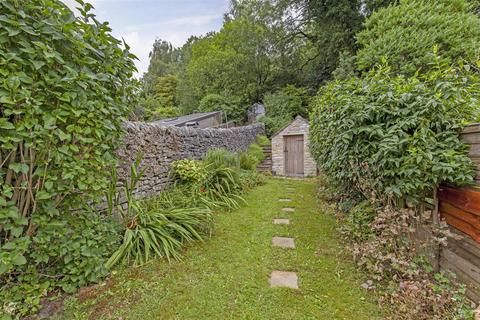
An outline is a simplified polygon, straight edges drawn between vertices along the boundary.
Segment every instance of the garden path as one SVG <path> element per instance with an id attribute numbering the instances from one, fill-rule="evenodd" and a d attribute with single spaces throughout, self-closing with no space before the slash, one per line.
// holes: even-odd
<path id="1" fill-rule="evenodd" d="M 213 236 L 202 243 L 194 244 L 185 250 L 183 261 L 169 263 L 161 260 L 139 268 L 129 268 L 116 274 L 106 283 L 81 294 L 75 300 L 67 302 L 65 319 L 203 319 L 258 319 L 262 320 L 291 319 L 381 319 L 381 313 L 370 292 L 360 288 L 364 276 L 358 273 L 349 258 L 345 256 L 343 248 L 337 237 L 335 218 L 330 214 L 325 214 L 325 205 L 317 202 L 315 195 L 315 181 L 309 180 L 269 179 L 267 183 L 246 195 L 247 204 L 240 209 L 232 212 L 217 214 Z M 272 245 L 273 237 L 293 238 L 294 248 L 279 248 Z M 273 288 L 269 286 L 287 286 L 291 288 Z M 280 202 L 279 199 L 292 199 L 288 202 Z"/>

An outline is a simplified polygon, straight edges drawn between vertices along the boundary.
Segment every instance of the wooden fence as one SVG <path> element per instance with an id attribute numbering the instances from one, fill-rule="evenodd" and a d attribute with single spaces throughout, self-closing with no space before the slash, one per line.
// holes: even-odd
<path id="1" fill-rule="evenodd" d="M 480 302 L 480 124 L 475 124 L 465 128 L 461 134 L 461 138 L 471 145 L 470 152 L 470 156 L 476 165 L 476 185 L 463 188 L 456 188 L 448 186 L 441 186 L 437 192 L 437 204 L 434 216 L 438 215 L 441 219 L 447 223 L 452 234 L 448 239 L 448 246 L 439 248 L 437 265 L 441 271 L 448 271 L 453 272 L 458 280 L 467 286 L 467 294 L 469 298 L 478 303 Z"/>

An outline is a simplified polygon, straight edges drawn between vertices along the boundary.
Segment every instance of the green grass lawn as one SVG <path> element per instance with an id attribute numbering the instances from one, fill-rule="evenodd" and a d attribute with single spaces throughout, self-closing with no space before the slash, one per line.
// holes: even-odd
<path id="1" fill-rule="evenodd" d="M 355 271 L 354 265 L 344 255 L 342 246 L 336 237 L 336 223 L 334 217 L 323 213 L 316 202 L 314 181 L 298 181 L 269 179 L 267 184 L 254 190 L 245 197 L 248 204 L 236 211 L 217 214 L 214 231 L 211 238 L 202 243 L 196 243 L 185 250 L 183 261 L 174 262 L 158 261 L 139 268 L 130 268 L 116 273 L 106 284 L 83 290 L 76 298 L 66 302 L 65 319 L 267 319 L 372 319 L 383 318 L 372 294 L 360 288 L 363 276 Z M 270 288 L 268 280 L 272 270 L 295 271 L 299 277 L 300 290 Z M 287 236 L 295 238 L 297 249 L 272 248 L 271 241 L 273 236 Z M 272 225 L 273 217 L 289 217 L 291 225 Z M 298 209 L 292 213 L 282 213 L 281 207 L 292 206 Z M 293 203 L 280 203 L 278 198 L 293 198 Z M 293 194 L 286 194 L 286 185 L 292 185 L 295 190 Z"/>

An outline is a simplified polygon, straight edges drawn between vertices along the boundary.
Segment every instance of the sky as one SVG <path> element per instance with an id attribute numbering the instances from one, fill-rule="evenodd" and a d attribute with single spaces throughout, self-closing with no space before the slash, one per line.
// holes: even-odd
<path id="1" fill-rule="evenodd" d="M 210 31 L 217 31 L 222 27 L 223 13 L 228 10 L 228 0 L 88 0 L 95 8 L 94 12 L 100 21 L 108 21 L 115 37 L 124 39 L 131 48 L 131 52 L 135 54 L 139 59 L 136 63 L 140 76 L 147 70 L 149 62 L 148 56 L 155 39 L 159 38 L 169 41 L 175 46 L 182 46 L 191 35 L 202 35 Z M 72 8 L 77 6 L 75 0 L 62 0 Z"/>

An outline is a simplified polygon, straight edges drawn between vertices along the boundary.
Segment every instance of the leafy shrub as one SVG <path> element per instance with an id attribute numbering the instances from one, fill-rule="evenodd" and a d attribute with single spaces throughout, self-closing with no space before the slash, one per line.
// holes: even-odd
<path id="1" fill-rule="evenodd" d="M 125 230 L 122 244 L 111 256 L 105 266 L 111 268 L 118 263 L 140 265 L 145 263 L 154 258 L 165 257 L 169 260 L 179 257 L 178 251 L 185 242 L 202 239 L 199 231 L 204 228 L 203 224 L 210 219 L 210 210 L 205 208 L 193 207 L 191 202 L 187 207 L 179 209 L 173 206 L 167 207 L 162 207 L 164 197 L 141 200 L 137 199 L 133 193 L 144 172 L 140 168 L 142 156 L 137 154 L 136 160 L 130 165 L 130 181 L 124 182 L 122 194 L 126 201 L 126 210 L 118 201 L 119 193 L 113 186 L 109 193 L 115 193 L 115 196 L 110 194 L 107 198 L 110 205 L 116 206 L 116 211 L 120 216 Z M 203 179 L 188 171 L 196 168 L 187 161 L 182 160 L 174 163 L 174 167 L 179 167 L 180 175 L 191 184 L 197 179 Z M 113 173 L 112 185 L 116 187 L 116 174 Z"/>
<path id="2" fill-rule="evenodd" d="M 265 156 L 263 150 L 259 145 L 255 144 L 251 144 L 246 152 L 240 153 L 240 169 L 255 171 L 258 165 L 264 160 Z"/>
<path id="3" fill-rule="evenodd" d="M 252 170 L 242 170 L 239 176 L 240 186 L 242 190 L 250 190 L 260 185 L 261 185 L 265 184 L 266 178 L 264 175 Z"/>
<path id="4" fill-rule="evenodd" d="M 263 123 L 265 126 L 265 130 L 267 137 L 271 137 L 291 122 L 293 118 L 285 116 L 264 116 L 259 119 L 258 118 L 258 122 Z"/>
<path id="5" fill-rule="evenodd" d="M 335 82 L 320 90 L 312 113 L 311 136 L 311 150 L 323 172 L 339 185 L 343 185 L 347 189 L 363 193 L 369 200 L 372 196 L 392 199 L 407 198 L 411 200 L 422 199 L 440 183 L 465 184 L 473 180 L 472 162 L 467 156 L 467 147 L 460 141 L 457 133 L 466 121 L 476 119 L 479 88 L 477 76 L 467 73 L 463 73 L 460 69 L 437 65 L 427 74 L 408 78 L 392 76 L 388 68 L 382 68 L 370 73 L 363 79 L 354 79 L 342 82 Z"/>
<path id="6" fill-rule="evenodd" d="M 228 121 L 237 120 L 241 120 L 244 118 L 246 110 L 233 100 L 232 102 L 232 97 L 225 97 L 221 95 L 215 94 L 208 94 L 200 101 L 199 110 L 203 112 L 222 111 L 225 113 Z"/>
<path id="7" fill-rule="evenodd" d="M 90 12 L 91 5 L 82 5 L 77 18 L 61 1 L 34 0 L 26 1 L 0 1 L 0 53 L 2 81 L 0 85 L 0 281 L 2 289 L 22 288 L 22 295 L 12 293 L 12 305 L 23 305 L 21 310 L 13 309 L 18 317 L 34 310 L 41 296 L 58 286 L 67 290 L 97 279 L 104 273 L 94 265 L 103 258 L 104 250 L 101 244 L 98 251 L 92 247 L 97 241 L 93 234 L 83 231 L 91 226 L 82 218 L 72 222 L 69 212 L 87 201 L 93 201 L 108 185 L 108 168 L 114 164 L 114 147 L 122 133 L 122 123 L 135 103 L 132 98 L 138 87 L 132 76 L 135 69 L 131 54 L 120 47 L 122 43 L 111 35 L 108 25 L 98 22 Z M 109 231 L 98 228 L 98 237 L 109 238 Z M 77 250 L 85 250 L 85 256 L 79 257 Z M 78 237 L 86 232 L 85 238 L 86 244 Z"/>
<path id="8" fill-rule="evenodd" d="M 207 172 L 203 180 L 194 186 L 194 190 L 198 190 L 201 201 L 207 206 L 213 208 L 217 208 L 224 207 L 228 209 L 237 209 L 244 200 L 239 194 L 241 191 L 239 177 L 239 169 L 234 169 L 230 167 L 207 165 Z"/>
<path id="9" fill-rule="evenodd" d="M 106 263 L 106 267 L 110 268 L 118 263 L 140 265 L 145 263 L 154 258 L 164 257 L 169 260 L 172 258 L 178 259 L 180 249 L 184 243 L 195 240 L 203 240 L 199 231 L 203 228 L 210 216 L 210 210 L 198 208 L 190 208 L 165 210 L 154 205 L 154 200 L 150 200 L 145 203 L 139 203 L 137 213 L 132 219 L 125 221 L 125 232 L 121 246 L 114 253 Z"/>
<path id="10" fill-rule="evenodd" d="M 349 237 L 350 240 L 360 242 L 368 240 L 374 233 L 371 227 L 371 225 L 374 220 L 376 216 L 376 212 L 372 205 L 368 200 L 365 200 L 357 204 L 355 204 L 352 200 L 353 206 L 350 210 L 348 210 L 345 218 L 342 222 L 340 229 L 343 234 Z"/>
<path id="11" fill-rule="evenodd" d="M 251 171 L 255 171 L 260 162 L 258 160 L 255 156 L 247 152 L 244 152 L 240 154 L 240 165 L 241 169 Z"/>
<path id="12" fill-rule="evenodd" d="M 96 213 L 85 210 L 71 214 L 54 217 L 48 220 L 48 227 L 40 229 L 32 240 L 31 245 L 32 249 L 27 256 L 28 261 L 34 262 L 19 275 L 8 277 L 0 293 L 0 312 L 8 310 L 10 315 L 24 315 L 36 311 L 40 302 L 40 298 L 54 287 L 58 287 L 69 293 L 73 293 L 76 289 L 91 283 L 99 283 L 108 273 L 104 265 L 113 251 L 118 247 L 120 238 L 120 229 L 118 223 L 113 219 L 100 216 Z"/>
<path id="13" fill-rule="evenodd" d="M 227 168 L 231 168 L 234 170 L 238 170 L 240 166 L 239 159 L 238 155 L 230 152 L 224 149 L 213 149 L 208 151 L 203 160 L 206 166 L 210 166 L 216 168 L 224 167 Z"/>
<path id="14" fill-rule="evenodd" d="M 447 0 L 401 0 L 397 5 L 384 8 L 374 13 L 366 20 L 365 29 L 357 35 L 358 43 L 363 47 L 358 53 L 358 66 L 360 70 L 367 71 L 373 69 L 382 57 L 386 57 L 393 70 L 402 74 L 413 75 L 419 68 L 426 72 L 430 67 L 430 57 L 433 46 L 438 46 L 442 59 L 448 62 L 456 62 L 460 57 L 474 63 L 479 54 L 480 40 L 480 20 L 478 16 L 470 11 L 468 1 L 464 0 L 453 1 Z"/>
<path id="15" fill-rule="evenodd" d="M 266 146 L 271 144 L 271 143 L 267 136 L 263 135 L 259 135 L 256 137 L 256 141 L 258 145 L 262 146 Z"/>
<path id="16" fill-rule="evenodd" d="M 304 117 L 308 117 L 308 113 L 309 97 L 305 88 L 298 88 L 292 85 L 288 85 L 275 93 L 267 94 L 263 99 L 266 111 L 266 115 L 270 117 L 293 118 L 298 115 L 302 115 Z"/>
<path id="17" fill-rule="evenodd" d="M 247 153 L 250 154 L 257 159 L 257 160 L 260 164 L 265 158 L 265 155 L 262 148 L 257 144 L 250 144 L 248 148 Z"/>
<path id="18" fill-rule="evenodd" d="M 195 160 L 189 159 L 184 159 L 176 161 L 172 164 L 172 168 L 175 174 L 181 181 L 193 183 L 201 181 L 204 177 L 205 173 L 205 166 L 203 162 Z"/>

